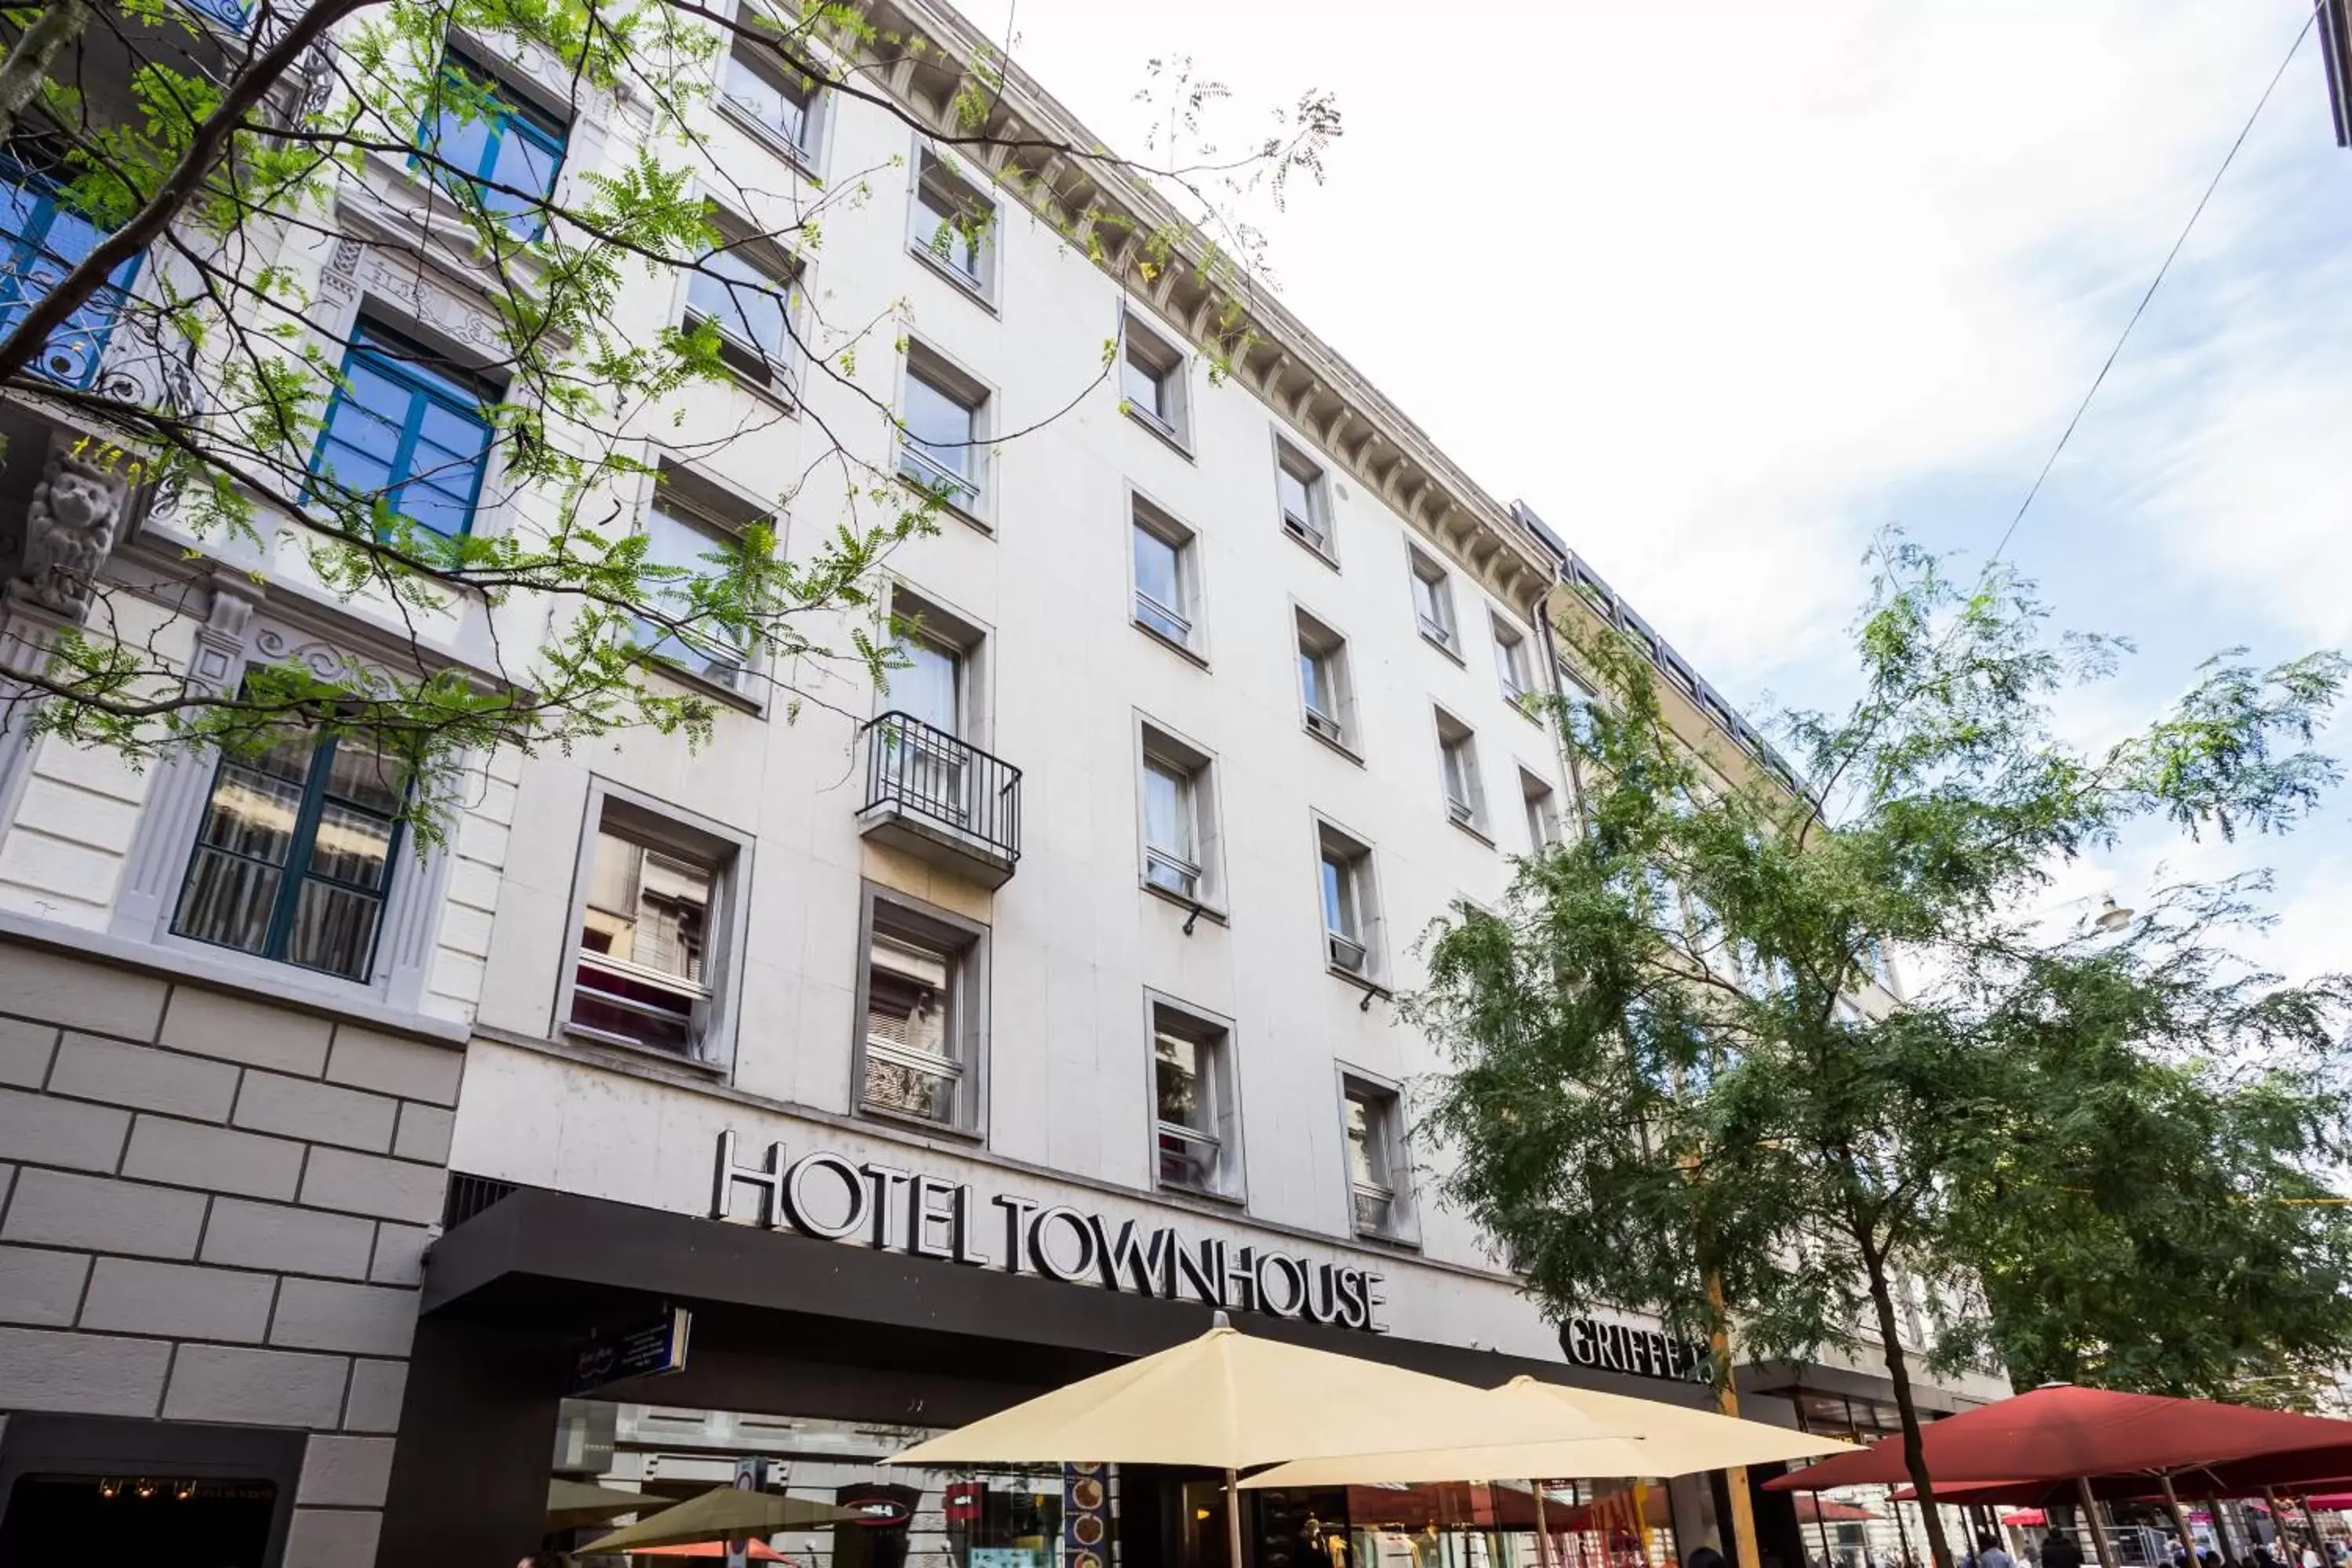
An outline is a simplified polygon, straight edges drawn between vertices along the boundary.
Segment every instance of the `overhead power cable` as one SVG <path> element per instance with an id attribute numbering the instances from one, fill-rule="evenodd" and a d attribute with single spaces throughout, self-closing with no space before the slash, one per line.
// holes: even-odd
<path id="1" fill-rule="evenodd" d="M 2318 5 L 2327 0 L 2317 1 L 2195 205 L 2054 447 L 1987 560 L 1984 571 L 1989 574 L 2007 547 L 2220 184 L 2243 146 L 2274 91 L 2316 21 Z"/>

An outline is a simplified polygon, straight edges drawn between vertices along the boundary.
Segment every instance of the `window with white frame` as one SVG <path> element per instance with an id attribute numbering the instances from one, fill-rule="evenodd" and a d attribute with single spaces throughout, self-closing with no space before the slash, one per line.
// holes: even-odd
<path id="1" fill-rule="evenodd" d="M 1359 1233 L 1392 1238 L 1407 1234 L 1411 1226 L 1404 1176 L 1406 1171 L 1400 1099 L 1393 1089 L 1349 1073 L 1342 1078 L 1343 1109 L 1354 1229 Z"/>
<path id="2" fill-rule="evenodd" d="M 1441 708 L 1434 710 L 1444 804 L 1449 819 L 1464 827 L 1484 832 L 1486 815 L 1474 733 L 1467 726 Z"/>
<path id="3" fill-rule="evenodd" d="M 975 1131 L 983 1124 L 982 1072 L 987 1036 L 985 928 L 869 887 L 866 893 L 860 999 L 863 1021 L 858 1051 L 858 1104 L 863 1110 L 915 1120 L 953 1131 Z"/>
<path id="4" fill-rule="evenodd" d="M 729 213 L 713 210 L 718 243 L 688 274 L 685 323 L 689 330 L 707 323 L 717 334 L 719 357 L 732 372 L 754 384 L 780 393 L 787 392 L 797 356 L 791 315 L 797 290 L 798 266 L 780 244 Z"/>
<path id="5" fill-rule="evenodd" d="M 1276 444 L 1276 478 L 1280 523 L 1290 537 L 1336 565 L 1328 479 L 1322 469 L 1287 441 L 1277 437 Z"/>
<path id="6" fill-rule="evenodd" d="M 719 964 L 719 891 L 733 858 L 719 843 L 650 813 L 607 799 L 591 841 L 577 921 L 574 965 L 564 1026 L 572 1033 L 696 1059 L 706 1053 Z"/>
<path id="7" fill-rule="evenodd" d="M 1185 903 L 1213 908 L 1220 903 L 1216 804 L 1213 792 L 1213 760 L 1205 752 L 1149 722 L 1141 726 L 1140 806 L 1144 881 L 1148 886 Z"/>
<path id="8" fill-rule="evenodd" d="M 1184 354 L 1178 347 L 1130 312 L 1124 318 L 1121 353 L 1121 399 L 1127 411 L 1160 434 L 1182 446 L 1190 443 Z"/>
<path id="9" fill-rule="evenodd" d="M 971 294 L 985 300 L 992 294 L 995 247 L 992 231 L 997 216 L 994 203 L 936 155 L 925 151 L 917 157 L 909 247 Z"/>
<path id="10" fill-rule="evenodd" d="M 1191 531 L 1138 496 L 1131 501 L 1134 620 L 1139 626 L 1186 650 L 1198 653 L 1202 640 L 1198 612 L 1199 592 L 1196 542 Z"/>
<path id="11" fill-rule="evenodd" d="M 1523 708 L 1531 682 L 1527 640 L 1517 628 L 1496 616 L 1491 618 L 1498 678 L 1506 700 Z"/>
<path id="12" fill-rule="evenodd" d="M 738 32 L 721 66 L 720 94 L 722 103 L 784 153 L 805 166 L 816 163 L 821 121 L 816 80 L 785 58 L 778 45 Z"/>
<path id="13" fill-rule="evenodd" d="M 910 344 L 905 374 L 898 472 L 919 489 L 967 514 L 978 510 L 982 494 L 985 388 L 918 344 Z"/>
<path id="14" fill-rule="evenodd" d="M 1353 754 L 1356 749 L 1356 711 L 1345 637 L 1302 608 L 1296 613 L 1300 690 L 1306 727 L 1314 736 Z"/>
<path id="15" fill-rule="evenodd" d="M 1318 823 L 1318 865 L 1327 963 L 1335 970 L 1360 979 L 1374 979 L 1380 969 L 1378 904 L 1370 847 L 1328 823 Z"/>
<path id="16" fill-rule="evenodd" d="M 1449 581 L 1444 567 L 1415 547 L 1407 546 L 1414 610 L 1421 635 L 1451 654 L 1458 654 Z"/>
<path id="17" fill-rule="evenodd" d="M 666 663 L 730 690 L 742 691 L 751 684 L 758 640 L 748 626 L 727 626 L 708 611 L 703 599 L 707 582 L 726 575 L 742 544 L 735 531 L 673 482 L 659 486 L 639 525 L 646 542 L 645 559 L 649 602 L 632 626 L 633 639 Z"/>
<path id="18" fill-rule="evenodd" d="M 1547 783 L 1523 768 L 1519 773 L 1530 851 L 1538 853 L 1560 842 L 1560 821 L 1556 791 Z"/>
<path id="19" fill-rule="evenodd" d="M 1156 1181 L 1162 1187 L 1223 1196 L 1238 1196 L 1241 1192 L 1241 1155 L 1230 1026 L 1184 1006 L 1155 996 L 1149 1002 L 1151 1025 Z"/>

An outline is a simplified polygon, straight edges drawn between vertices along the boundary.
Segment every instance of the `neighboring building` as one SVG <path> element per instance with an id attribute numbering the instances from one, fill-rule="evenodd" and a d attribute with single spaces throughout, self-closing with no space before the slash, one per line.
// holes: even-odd
<path id="1" fill-rule="evenodd" d="M 2316 17 L 2323 69 L 2326 82 L 2334 127 L 2339 146 L 2352 147 L 2352 0 L 2317 0 Z"/>
<path id="2" fill-rule="evenodd" d="M 903 353 L 859 355 L 854 390 L 818 376 L 697 389 L 646 447 L 660 473 L 631 502 L 665 546 L 764 517 L 835 432 L 956 501 L 943 530 L 889 560 L 891 606 L 921 626 L 887 691 L 823 671 L 795 720 L 737 664 L 699 652 L 678 676 L 728 706 L 707 748 L 639 732 L 536 758 L 484 757 L 450 847 L 409 855 L 362 787 L 330 800 L 327 757 L 255 771 L 194 757 L 141 773 L 57 743 L 0 737 L 0 1489 L 26 1475 L 231 1478 L 286 1563 L 510 1563 L 547 1529 L 551 1479 L 649 1488 L 726 1479 L 759 1456 L 801 1489 L 905 1508 L 916 1540 L 1025 1552 L 1051 1510 L 1015 1477 L 970 1484 L 873 1469 L 908 1431 L 949 1425 L 1199 1329 L 1213 1300 L 1272 1331 L 1486 1383 L 1523 1372 L 1696 1402 L 1685 1352 L 1636 1323 L 1548 1325 L 1469 1223 L 1437 1202 L 1433 1155 L 1409 1143 L 1412 1080 L 1445 1064 L 1390 1004 L 1421 979 L 1418 937 L 1454 899 L 1499 900 L 1517 855 L 1569 829 L 1576 805 L 1556 739 L 1519 700 L 1556 679 L 1549 621 L 1581 567 L 1541 529 L 1481 490 L 1342 358 L 1263 297 L 1232 378 L 1212 378 L 1195 336 L 1214 304 L 1184 267 L 1129 289 L 978 167 L 847 94 L 799 104 L 738 61 L 710 127 L 713 158 L 776 203 L 749 226 L 784 229 L 800 181 L 863 174 L 871 199 L 832 218 L 799 283 L 844 320 L 911 310 Z M 113 497 L 132 516 L 106 567 L 202 679 L 227 688 L 249 649 L 393 657 L 388 624 L 309 585 L 299 562 L 215 552 L 192 579 L 168 508 Z M 459 271 L 377 249 L 430 223 L 404 168 L 374 159 L 341 192 L 340 238 L 289 253 L 336 321 L 462 348 L 488 306 Z M 884 34 L 928 40 L 882 79 L 919 118 L 944 126 L 982 37 L 927 2 L 876 8 Z M 1198 1478 L 1124 1469 L 1126 1568 L 1220 1539 Z M 577 1375 L 585 1346 L 691 1312 L 684 1370 L 604 1384 Z M 373 869 L 329 889 L 364 907 L 340 927 L 299 913 L 328 805 Z M 1160 223 L 1160 198 L 1109 170 L 1055 164 L 1041 201 Z M 571 129 L 563 180 L 627 153 L 630 115 L 598 100 Z M 1036 84 L 1008 69 L 992 123 L 1093 142 Z M 668 278 L 625 298 L 620 329 L 651 333 L 698 306 Z M 488 677 L 489 617 L 469 605 L 445 627 L 441 656 Z M 81 609 L 16 586 L 5 635 L 37 640 Z M 61 447 L 30 404 L 0 410 L 13 453 Z M 1708 1486 L 1676 1486 L 1674 1514 L 1695 1545 L 1715 1511 Z M 1112 339 L 1118 374 L 1064 416 L 1003 445 L 1093 378 Z M 1719 700 L 1693 716 L 1772 764 Z M 992 211 L 983 243 L 943 237 L 943 213 Z M 512 527 L 459 497 L 452 526 Z M 531 605 L 509 604 L 498 631 L 535 637 Z M 1695 705 L 1707 691 L 1652 639 Z M 900 409 L 906 442 L 860 396 Z M 437 394 L 392 362 L 404 397 Z"/>

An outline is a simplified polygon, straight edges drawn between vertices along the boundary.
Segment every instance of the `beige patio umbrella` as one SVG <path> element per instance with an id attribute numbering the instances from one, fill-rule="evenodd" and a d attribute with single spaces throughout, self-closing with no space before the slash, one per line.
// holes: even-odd
<path id="1" fill-rule="evenodd" d="M 562 1478 L 551 1478 L 548 1489 L 546 1521 L 549 1531 L 570 1529 L 608 1520 L 623 1514 L 663 1508 L 667 1500 L 638 1491 L 605 1488 Z"/>
<path id="2" fill-rule="evenodd" d="M 848 1510 L 774 1493 L 724 1487 L 697 1496 L 576 1549 L 579 1554 L 621 1552 L 645 1548 L 766 1536 L 782 1531 L 814 1527 L 857 1520 L 860 1516 Z"/>
<path id="3" fill-rule="evenodd" d="M 1428 1447 L 1298 1460 L 1262 1472 L 1243 1484 L 1248 1488 L 1545 1479 L 1667 1478 L 1728 1468 L 1814 1458 L 1854 1447 L 1840 1440 L 1679 1405 L 1551 1384 L 1522 1375 L 1481 1395 L 1496 1407 L 1529 1410 L 1571 1408 L 1622 1436 L 1613 1440 L 1517 1445 L 1490 1441 L 1456 1447 Z"/>
<path id="4" fill-rule="evenodd" d="M 1564 1404 L 1498 1401 L 1468 1385 L 1377 1363 L 1236 1332 L 1219 1315 L 1216 1325 L 1198 1338 L 1076 1383 L 908 1449 L 884 1463 L 936 1466 L 978 1463 L 1116 1462 L 1213 1468 L 1227 1473 L 1229 1542 L 1234 1568 L 1242 1563 L 1236 1489 L 1238 1470 L 1271 1463 L 1361 1451 L 1392 1451 L 1442 1445 L 1561 1444 L 1608 1439 L 1621 1429 Z"/>

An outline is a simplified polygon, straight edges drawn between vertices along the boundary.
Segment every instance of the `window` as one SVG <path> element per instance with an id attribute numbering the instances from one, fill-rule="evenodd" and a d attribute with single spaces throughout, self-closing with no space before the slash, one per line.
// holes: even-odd
<path id="1" fill-rule="evenodd" d="M 1139 497 L 1132 500 L 1134 618 L 1138 626 L 1179 647 L 1197 653 L 1202 633 L 1197 622 L 1196 549 L 1192 532 Z"/>
<path id="2" fill-rule="evenodd" d="M 404 788 L 399 763 L 358 736 L 325 739 L 297 731 L 251 757 L 224 755 L 216 771 L 171 928 L 178 935 L 362 983 L 372 980 L 378 931 L 394 869 Z"/>
<path id="3" fill-rule="evenodd" d="M 968 514 L 979 506 L 982 491 L 982 411 L 986 400 L 986 391 L 919 348 L 910 348 L 905 379 L 898 472 L 918 488 Z"/>
<path id="4" fill-rule="evenodd" d="M 717 868 L 708 860 L 669 852 L 629 835 L 609 820 L 595 834 L 588 871 L 587 891 L 578 930 L 575 975 L 568 1026 L 580 1033 L 687 1056 L 696 1056 L 711 1002 L 709 946 Z"/>
<path id="5" fill-rule="evenodd" d="M 1159 434 L 1182 446 L 1189 440 L 1183 353 L 1130 313 L 1124 319 L 1121 376 L 1123 402 L 1128 411 Z"/>
<path id="6" fill-rule="evenodd" d="M 1213 761 L 1205 752 L 1146 722 L 1141 729 L 1140 776 L 1144 885 L 1190 905 L 1213 907 L 1219 902 L 1215 802 L 1213 786 Z"/>
<path id="7" fill-rule="evenodd" d="M 1155 996 L 1150 1003 L 1153 1051 L 1154 1126 L 1157 1181 L 1160 1186 L 1215 1195 L 1238 1196 L 1241 1192 L 1241 1145 L 1235 1111 L 1230 1026 Z"/>
<path id="8" fill-rule="evenodd" d="M 817 143 L 816 83 L 784 60 L 779 48 L 737 34 L 721 68 L 721 101 L 735 110 L 759 132 L 800 163 L 814 163 Z"/>
<path id="9" fill-rule="evenodd" d="M 858 1056 L 859 1105 L 867 1111 L 918 1120 L 951 1130 L 971 1131 L 982 1126 L 981 1069 L 986 1025 L 984 928 L 868 888 L 860 1005 L 864 1022 Z"/>
<path id="10" fill-rule="evenodd" d="M 1435 710 L 1444 804 L 1448 817 L 1458 826 L 1483 833 L 1485 823 L 1484 798 L 1479 775 L 1473 731 L 1442 709 Z"/>
<path id="11" fill-rule="evenodd" d="M 1414 606 L 1421 635 L 1449 653 L 1458 656 L 1449 586 L 1443 568 L 1418 550 L 1409 546 L 1408 552 Z"/>
<path id="12" fill-rule="evenodd" d="M 1328 824 L 1318 824 L 1318 870 L 1326 934 L 1326 960 L 1331 968 L 1365 980 L 1374 977 L 1378 968 L 1378 916 L 1370 847 Z"/>
<path id="13" fill-rule="evenodd" d="M 1530 682 L 1527 639 L 1515 628 L 1498 617 L 1491 617 L 1497 671 L 1502 691 L 1507 700 L 1526 712 L 1525 700 L 1529 690 Z"/>
<path id="14" fill-rule="evenodd" d="M 1296 615 L 1301 696 L 1307 730 L 1318 738 L 1354 755 L 1355 712 L 1345 638 L 1301 609 Z"/>
<path id="15" fill-rule="evenodd" d="M 1519 774 L 1531 852 L 1539 852 L 1560 842 L 1560 823 L 1556 795 L 1550 785 L 1522 768 Z"/>
<path id="16" fill-rule="evenodd" d="M 14 179 L 0 185 L 0 336 L 13 331 L 23 316 L 98 246 L 107 232 L 61 204 L 57 190 L 46 182 L 0 163 L 0 179 Z M 27 368 L 32 373 L 68 386 L 87 388 L 94 382 L 108 336 L 142 258 L 135 256 L 118 265 L 104 285 L 55 330 Z"/>
<path id="17" fill-rule="evenodd" d="M 566 148 L 567 132 L 562 121 L 520 101 L 489 72 L 454 48 L 446 53 L 436 104 L 418 131 L 418 148 L 436 160 L 429 172 L 434 181 L 451 190 L 468 187 L 488 215 L 502 218 L 522 237 L 536 237 L 544 226 L 543 204 L 551 200 Z"/>
<path id="18" fill-rule="evenodd" d="M 1406 1206 L 1400 1177 L 1404 1166 L 1400 1131 L 1399 1099 L 1394 1090 L 1349 1075 L 1343 1078 L 1343 1099 L 1354 1228 L 1360 1233 L 1395 1237 L 1406 1231 Z"/>
<path id="19" fill-rule="evenodd" d="M 450 539 L 469 532 L 481 489 L 491 431 L 485 407 L 496 400 L 497 393 L 431 352 L 362 317 L 343 364 L 342 378 L 330 400 L 310 468 L 346 504 L 380 508 L 428 532 Z"/>
<path id="20" fill-rule="evenodd" d="M 670 487 L 658 490 L 641 524 L 648 542 L 644 565 L 674 569 L 683 575 L 656 583 L 649 577 L 654 617 L 640 617 L 633 624 L 634 639 L 659 658 L 703 679 L 738 691 L 749 683 L 755 647 L 754 638 L 697 612 L 695 597 L 697 581 L 724 575 L 737 544 L 730 531 L 705 516 Z"/>
<path id="21" fill-rule="evenodd" d="M 995 215 L 995 205 L 931 153 L 919 154 L 909 242 L 913 250 L 974 295 L 986 299 L 992 288 L 993 246 L 991 232 Z"/>
<path id="22" fill-rule="evenodd" d="M 688 276 L 686 321 L 689 328 L 707 322 L 719 333 L 720 357 L 730 367 L 755 383 L 782 392 L 797 356 L 789 316 L 796 285 L 796 268 L 776 245 L 730 216 L 718 217 L 719 243 Z"/>
<path id="23" fill-rule="evenodd" d="M 1286 441 L 1276 438 L 1276 483 L 1280 521 L 1287 534 L 1329 562 L 1337 563 L 1330 522 L 1327 481 L 1322 470 Z"/>

